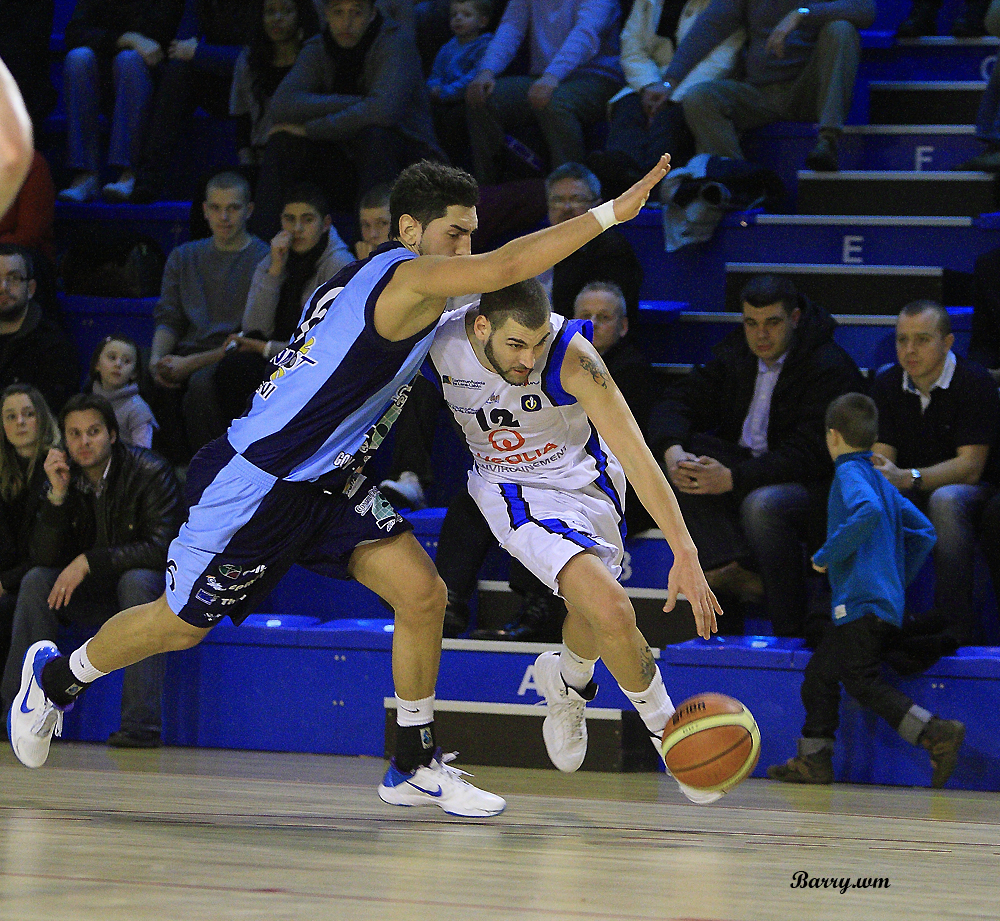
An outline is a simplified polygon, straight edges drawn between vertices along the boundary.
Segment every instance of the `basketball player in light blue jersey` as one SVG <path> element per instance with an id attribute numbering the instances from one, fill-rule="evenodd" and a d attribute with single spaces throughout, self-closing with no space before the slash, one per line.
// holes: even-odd
<path id="1" fill-rule="evenodd" d="M 501 812 L 505 801 L 466 782 L 435 745 L 432 716 L 447 590 L 405 521 L 364 478 L 365 463 L 381 442 L 403 404 L 411 380 L 425 358 L 448 298 L 490 291 L 536 276 L 611 226 L 638 214 L 651 188 L 667 173 L 668 156 L 624 195 L 574 219 L 514 241 L 487 255 L 470 255 L 478 192 L 474 180 L 462 171 L 426 161 L 405 169 L 390 195 L 393 237 L 365 260 L 349 266 L 315 292 L 289 345 L 274 360 L 274 372 L 258 389 L 246 414 L 196 456 L 187 474 L 191 513 L 169 551 L 165 594 L 154 603 L 131 608 L 108 620 L 90 641 L 66 657 L 50 642 L 35 644 L 25 656 L 21 686 L 7 721 L 14 754 L 29 767 L 40 767 L 46 760 L 52 735 L 61 729 L 62 713 L 88 684 L 108 673 L 158 653 L 194 647 L 224 615 L 239 624 L 294 563 L 335 578 L 353 578 L 376 592 L 396 612 L 392 659 L 397 706 L 397 751 L 378 793 L 384 801 L 402 806 L 434 804 L 455 815 L 484 816 Z M 698 584 L 681 587 L 697 597 Z"/>

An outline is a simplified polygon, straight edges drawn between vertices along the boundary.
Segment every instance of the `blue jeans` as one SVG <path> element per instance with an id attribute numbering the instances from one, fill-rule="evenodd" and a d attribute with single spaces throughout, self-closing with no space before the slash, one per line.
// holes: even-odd
<path id="1" fill-rule="evenodd" d="M 984 508 L 993 490 L 989 485 L 980 483 L 975 485 L 953 484 L 936 488 L 923 503 L 938 536 L 934 551 L 935 592 L 934 597 L 936 612 L 949 616 L 955 623 L 959 642 L 963 644 L 973 643 L 980 637 L 982 625 L 977 621 L 973 602 L 973 582 L 974 560 L 979 522 Z"/>
<path id="2" fill-rule="evenodd" d="M 67 164 L 74 169 L 92 172 L 99 171 L 99 115 L 101 95 L 100 64 L 97 54 L 90 47 L 80 46 L 67 53 L 64 66 L 64 93 L 67 118 L 68 146 Z M 136 163 L 141 149 L 143 128 L 153 90 L 152 74 L 142 57 L 134 50 L 122 50 L 116 54 L 111 68 L 114 97 L 108 163 L 119 168 L 129 168 Z"/>
<path id="3" fill-rule="evenodd" d="M 60 624 L 71 624 L 97 628 L 120 610 L 154 601 L 163 593 L 164 577 L 162 570 L 135 569 L 126 571 L 114 584 L 95 583 L 88 577 L 75 591 L 68 605 L 56 612 L 48 606 L 48 597 L 62 568 L 37 567 L 30 570 L 20 582 L 14 614 L 10 650 L 2 678 L 3 713 L 7 713 L 20 686 L 22 665 L 27 650 L 36 642 L 46 639 L 56 641 Z M 120 727 L 127 732 L 146 731 L 160 733 L 162 723 L 162 689 L 166 657 L 161 654 L 146 659 L 124 669 Z"/>
<path id="4" fill-rule="evenodd" d="M 676 167 L 684 165 L 694 153 L 694 140 L 685 120 L 681 104 L 667 102 L 649 124 L 641 105 L 641 93 L 631 93 L 614 104 L 611 110 L 606 151 L 627 155 L 645 172 L 653 168 L 664 151 L 671 153 L 671 163 Z"/>

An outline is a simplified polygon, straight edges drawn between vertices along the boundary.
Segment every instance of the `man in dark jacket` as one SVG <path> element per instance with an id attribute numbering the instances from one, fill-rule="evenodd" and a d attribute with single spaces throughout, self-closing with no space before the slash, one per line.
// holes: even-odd
<path id="1" fill-rule="evenodd" d="M 60 624 L 98 627 L 118 610 L 153 601 L 162 594 L 168 544 L 178 532 L 184 514 L 180 489 L 171 467 L 153 452 L 120 443 L 113 408 L 104 398 L 82 393 L 70 399 L 60 417 L 67 452 L 52 448 L 44 466 L 50 488 L 40 510 L 32 537 L 32 557 L 37 564 L 22 580 L 15 611 L 10 653 L 4 671 L 2 689 L 4 712 L 9 708 L 20 684 L 22 662 L 29 647 L 41 639 L 56 639 Z M 121 730 L 113 734 L 108 743 L 120 747 L 154 747 L 160 744 L 161 708 L 164 656 L 157 656 L 127 668 L 124 674 Z"/>
<path id="2" fill-rule="evenodd" d="M 353 210 L 359 198 L 379 183 L 391 183 L 405 166 L 427 157 L 444 159 L 434 133 L 429 100 L 413 35 L 390 18 L 387 7 L 376 8 L 374 0 L 322 0 L 326 22 L 320 34 L 306 41 L 293 68 L 276 90 L 270 106 L 274 123 L 264 154 L 256 196 L 257 210 L 252 224 L 254 231 L 267 240 L 278 231 L 281 208 L 288 190 L 304 180 L 319 182 L 336 206 Z M 356 183 L 345 181 L 345 168 L 356 174 Z"/>
<path id="3" fill-rule="evenodd" d="M 743 331 L 730 333 L 716 349 L 714 358 L 670 390 L 652 413 L 649 437 L 655 456 L 662 456 L 709 580 L 715 590 L 748 596 L 763 591 L 775 635 L 802 636 L 806 604 L 804 540 L 823 539 L 827 490 L 833 470 L 825 445 L 824 416 L 829 401 L 843 393 L 864 390 L 864 381 L 851 357 L 832 340 L 835 322 L 825 310 L 800 296 L 789 279 L 764 275 L 750 281 L 742 291 Z"/>
<path id="4" fill-rule="evenodd" d="M 40 389 L 53 412 L 58 412 L 67 398 L 78 390 L 80 378 L 76 350 L 69 336 L 55 321 L 44 315 L 42 309 L 33 299 L 36 288 L 33 258 L 24 248 L 8 244 L 0 244 L 0 390 L 14 383 L 28 383 Z"/>

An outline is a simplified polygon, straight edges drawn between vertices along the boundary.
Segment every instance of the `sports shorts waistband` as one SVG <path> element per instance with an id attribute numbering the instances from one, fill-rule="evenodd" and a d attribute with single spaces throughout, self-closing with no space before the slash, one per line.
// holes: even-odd
<path id="1" fill-rule="evenodd" d="M 247 460 L 240 453 L 235 453 L 228 465 L 238 474 L 256 485 L 269 490 L 278 481 L 277 477 L 261 469 Z"/>

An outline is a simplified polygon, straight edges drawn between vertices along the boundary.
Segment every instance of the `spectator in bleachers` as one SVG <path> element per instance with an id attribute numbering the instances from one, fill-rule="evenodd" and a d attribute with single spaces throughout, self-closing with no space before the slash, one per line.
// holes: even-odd
<path id="1" fill-rule="evenodd" d="M 798 293 L 788 277 L 764 275 L 749 280 L 740 294 L 744 328 L 729 334 L 715 349 L 712 359 L 670 388 L 651 416 L 649 439 L 655 455 L 662 458 L 712 588 L 734 598 L 764 597 L 773 632 L 779 636 L 811 636 L 811 624 L 806 623 L 807 594 L 804 544 L 816 546 L 822 538 L 827 491 L 833 470 L 824 437 L 824 414 L 830 401 L 843 393 L 864 390 L 864 381 L 852 358 L 832 339 L 836 323 L 826 310 Z M 728 616 L 738 607 L 724 604 Z"/>
<path id="2" fill-rule="evenodd" d="M 913 0 L 910 12 L 905 20 L 897 27 L 896 38 L 913 38 L 938 34 L 937 17 L 942 5 L 941 0 Z M 951 35 L 957 38 L 971 38 L 983 35 L 989 27 L 983 23 L 989 0 L 965 0 L 962 9 L 952 22 Z"/>
<path id="3" fill-rule="evenodd" d="M 973 558 L 980 516 L 999 479 L 1000 467 L 995 451 L 1000 433 L 1000 400 L 996 384 L 982 366 L 954 354 L 950 319 L 946 310 L 935 301 L 921 300 L 908 303 L 899 314 L 896 327 L 897 364 L 877 374 L 871 391 L 879 410 L 879 435 L 873 460 L 879 470 L 929 517 L 939 537 L 934 552 L 935 587 L 934 598 L 937 613 L 951 618 L 954 635 L 960 644 L 976 643 L 982 630 L 973 606 Z"/>
<path id="4" fill-rule="evenodd" d="M 331 279 L 341 269 L 355 260 L 333 225 L 329 206 L 323 193 L 315 185 L 303 184 L 290 192 L 281 214 L 282 229 L 271 241 L 269 254 L 263 258 L 254 271 L 243 315 L 241 332 L 227 340 L 228 351 L 215 370 L 215 389 L 223 416 L 227 422 L 242 414 L 255 389 L 272 370 L 271 360 L 288 342 L 298 325 L 304 307 L 317 287 Z"/>
<path id="5" fill-rule="evenodd" d="M 40 152 L 35 151 L 29 171 L 19 192 L 5 213 L 0 214 L 0 243 L 17 245 L 33 251 L 37 255 L 41 255 L 51 263 L 55 260 L 54 226 L 55 206 L 55 189 L 47 161 Z"/>
<path id="6" fill-rule="evenodd" d="M 93 394 L 77 394 L 59 416 L 66 450 L 51 448 L 43 465 L 49 487 L 32 532 L 32 557 L 36 565 L 23 577 L 15 609 L 11 648 L 3 674 L 2 695 L 6 713 L 18 689 L 24 655 L 33 643 L 43 639 L 56 640 L 60 625 L 96 628 L 119 610 L 152 602 L 162 593 L 168 544 L 177 534 L 184 513 L 181 490 L 170 464 L 149 450 L 125 446 L 119 438 L 114 411 L 107 401 Z M 128 667 L 124 673 L 120 729 L 107 740 L 112 746 L 149 748 L 160 745 L 165 657 L 160 655 Z"/>
<path id="7" fill-rule="evenodd" d="M 0 419 L 3 423 L 0 438 L 0 663 L 6 662 L 17 595 L 21 580 L 31 567 L 30 546 L 31 534 L 47 481 L 43 465 L 50 448 L 59 444 L 59 427 L 41 392 L 30 385 L 14 384 L 4 389 L 0 397 Z"/>
<path id="8" fill-rule="evenodd" d="M 630 186 L 649 170 L 663 152 L 669 152 L 674 168 L 684 165 L 694 153 L 694 139 L 684 117 L 681 101 L 692 86 L 706 80 L 728 77 L 732 73 L 746 34 L 739 28 L 708 53 L 671 93 L 663 84 L 663 76 L 677 46 L 711 0 L 636 0 L 621 34 L 621 64 L 628 85 L 610 101 L 609 133 L 604 151 L 593 152 L 588 161 L 600 178 L 606 195 L 612 197 Z"/>
<path id="9" fill-rule="evenodd" d="M 212 236 L 182 244 L 170 253 L 164 271 L 160 298 L 154 313 L 156 325 L 151 349 L 150 368 L 154 381 L 153 408 L 161 427 L 159 448 L 175 464 L 186 464 L 195 451 L 225 430 L 225 423 L 215 395 L 214 366 L 223 356 L 226 337 L 239 330 L 254 271 L 268 251 L 268 245 L 248 232 L 245 225 L 253 208 L 248 181 L 238 173 L 222 172 L 208 182 L 203 210 Z"/>
<path id="10" fill-rule="evenodd" d="M 104 337 L 91 357 L 89 391 L 108 400 L 115 413 L 120 439 L 126 444 L 151 449 L 154 432 L 159 427 L 151 409 L 139 392 L 139 382 L 143 376 L 141 352 L 136 342 L 130 337 L 120 334 Z"/>
<path id="11" fill-rule="evenodd" d="M 358 208 L 358 222 L 360 238 L 355 244 L 354 251 L 357 259 L 365 259 L 379 246 L 388 241 L 391 224 L 389 202 L 391 187 L 387 184 L 379 184 L 367 192 L 360 200 Z"/>
<path id="12" fill-rule="evenodd" d="M 405 31 L 370 0 L 322 0 L 326 22 L 320 34 L 307 41 L 289 75 L 282 81 L 271 102 L 273 125 L 265 151 L 257 193 L 258 214 L 253 225 L 270 237 L 278 228 L 281 205 L 289 189 L 306 178 L 318 182 L 335 205 L 353 208 L 361 196 L 378 183 L 391 183 L 402 168 L 421 159 L 442 157 L 433 129 L 428 96 L 412 34 Z"/>
<path id="13" fill-rule="evenodd" d="M 572 317 L 576 297 L 588 281 L 611 281 L 618 285 L 625 297 L 628 321 L 635 328 L 638 323 L 639 294 L 643 277 L 641 263 L 624 234 L 614 227 L 586 244 L 539 279 L 549 293 L 554 311 L 566 317 Z M 556 225 L 583 214 L 602 201 L 601 184 L 593 172 L 578 163 L 566 163 L 551 172 L 545 182 L 549 224 Z"/>
<path id="14" fill-rule="evenodd" d="M 696 152 L 745 160 L 740 143 L 740 133 L 781 120 L 818 121 L 819 140 L 806 159 L 806 168 L 831 172 L 838 169 L 837 143 L 851 105 L 860 56 L 859 30 L 871 26 L 875 16 L 875 0 L 833 0 L 803 7 L 795 0 L 713 0 L 682 40 L 664 74 L 664 86 L 672 93 L 703 58 L 740 27 L 748 36 L 743 52 L 744 75 L 742 79 L 710 80 L 691 88 L 683 100 L 684 115 L 695 137 Z"/>
<path id="15" fill-rule="evenodd" d="M 27 250 L 10 244 L 0 244 L 0 388 L 16 383 L 31 383 L 43 393 L 49 406 L 61 408 L 67 398 L 79 389 L 79 368 L 75 346 L 70 338 L 57 322 L 45 313 L 34 298 L 36 287 L 33 258 Z"/>
<path id="16" fill-rule="evenodd" d="M 239 163 L 244 167 L 256 167 L 260 164 L 273 121 L 270 114 L 270 104 L 277 87 L 292 68 L 304 42 L 319 32 L 319 22 L 314 0 L 258 0 L 249 43 L 240 53 L 235 65 L 229 105 L 229 114 L 235 117 Z"/>
<path id="17" fill-rule="evenodd" d="M 975 131 L 976 138 L 984 143 L 986 149 L 982 152 L 955 168 L 964 171 L 975 171 L 1000 172 L 1000 70 L 994 62 L 986 88 L 981 98 L 976 118 Z M 1000 0 L 993 0 L 985 17 L 985 29 L 991 36 L 1000 37 Z"/>
<path id="18" fill-rule="evenodd" d="M 468 155 L 469 139 L 465 113 L 465 90 L 478 72 L 481 59 L 493 34 L 485 31 L 490 21 L 492 10 L 492 0 L 451 0 L 449 21 L 453 37 L 441 47 L 435 58 L 432 70 L 427 82 L 437 136 L 452 163 L 471 168 Z"/>
<path id="19" fill-rule="evenodd" d="M 17 82 L 33 124 L 40 126 L 51 112 L 56 102 L 56 93 L 51 81 L 51 62 L 50 42 L 53 31 L 55 0 L 0 0 L 0 56 Z"/>
<path id="20" fill-rule="evenodd" d="M 68 136 L 67 165 L 76 172 L 70 186 L 58 193 L 61 199 L 74 202 L 90 201 L 100 193 L 121 201 L 134 185 L 134 170 L 142 148 L 144 127 L 154 89 L 155 74 L 164 60 L 183 13 L 183 0 L 78 0 L 65 31 L 64 94 Z M 110 96 L 112 106 L 108 164 L 119 171 L 118 179 L 100 187 L 99 118 L 103 101 Z"/>
<path id="21" fill-rule="evenodd" d="M 0 213 L 5 213 L 17 195 L 31 165 L 33 154 L 32 124 L 16 82 L 1 59 L 0 62 Z"/>
<path id="22" fill-rule="evenodd" d="M 192 0 L 195 21 L 183 23 L 177 37 L 170 43 L 160 73 L 152 103 L 146 134 L 132 188 L 128 182 L 122 182 L 115 189 L 112 197 L 139 202 L 149 202 L 161 199 L 168 170 L 179 140 L 187 133 L 184 124 L 198 105 L 218 120 L 226 120 L 236 59 L 247 40 L 250 27 L 245 0 Z"/>
<path id="23" fill-rule="evenodd" d="M 620 8 L 617 0 L 584 0 L 575 4 L 558 0 L 510 0 L 482 60 L 479 72 L 466 91 L 467 113 L 475 174 L 481 183 L 498 183 L 503 177 L 499 161 L 505 148 L 505 133 L 536 122 L 544 137 L 550 169 L 568 162 L 583 162 L 587 152 L 583 129 L 605 118 L 607 102 L 621 86 L 622 77 L 618 62 L 618 39 Z M 506 73 L 526 39 L 530 44 L 529 74 L 524 76 Z"/>

